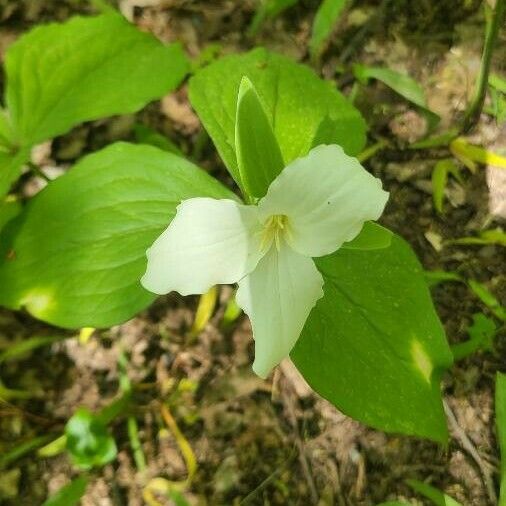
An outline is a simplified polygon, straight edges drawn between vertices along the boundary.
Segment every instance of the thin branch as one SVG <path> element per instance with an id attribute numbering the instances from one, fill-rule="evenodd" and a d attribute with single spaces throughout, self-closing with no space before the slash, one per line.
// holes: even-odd
<path id="1" fill-rule="evenodd" d="M 460 426 L 454 413 L 445 399 L 443 402 L 444 408 L 446 414 L 451 428 L 454 435 L 459 441 L 462 446 L 469 454 L 473 459 L 477 465 L 481 473 L 483 481 L 485 485 L 489 499 L 492 504 L 497 504 L 497 497 L 492 476 L 492 466 L 487 462 L 483 460 L 474 445 L 465 432 Z"/>

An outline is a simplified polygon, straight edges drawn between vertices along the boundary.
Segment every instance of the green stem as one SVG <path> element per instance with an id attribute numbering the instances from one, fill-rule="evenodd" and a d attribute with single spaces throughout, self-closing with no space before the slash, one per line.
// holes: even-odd
<path id="1" fill-rule="evenodd" d="M 505 16 L 506 8 L 506 0 L 496 0 L 496 4 L 491 16 L 487 23 L 485 38 L 480 70 L 473 99 L 470 103 L 464 117 L 461 130 L 462 133 L 467 133 L 476 125 L 479 120 L 485 101 L 491 65 L 492 56 L 497 40 L 500 29 Z"/>
<path id="2" fill-rule="evenodd" d="M 138 427 L 136 419 L 131 415 L 127 420 L 127 426 L 130 443 L 136 465 L 139 471 L 142 472 L 146 469 L 146 460 L 142 448 L 138 433 Z"/>
<path id="3" fill-rule="evenodd" d="M 363 151 L 358 155 L 357 154 L 357 159 L 362 163 L 373 157 L 376 153 L 382 150 L 388 146 L 388 142 L 385 140 L 381 140 L 376 143 L 370 146 Z"/>

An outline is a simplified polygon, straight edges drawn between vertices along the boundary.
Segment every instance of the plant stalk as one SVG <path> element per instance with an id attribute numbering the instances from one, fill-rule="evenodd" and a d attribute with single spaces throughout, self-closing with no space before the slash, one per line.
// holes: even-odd
<path id="1" fill-rule="evenodd" d="M 461 129 L 462 134 L 468 133 L 478 123 L 485 101 L 490 71 L 493 52 L 497 41 L 500 29 L 505 18 L 506 8 L 506 0 L 496 0 L 496 4 L 491 14 L 491 18 L 487 20 L 487 25 L 480 69 L 474 96 L 468 107 L 464 117 Z"/>

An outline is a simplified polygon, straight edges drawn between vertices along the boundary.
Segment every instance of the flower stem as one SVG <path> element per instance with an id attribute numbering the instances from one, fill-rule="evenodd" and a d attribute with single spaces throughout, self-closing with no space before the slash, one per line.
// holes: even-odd
<path id="1" fill-rule="evenodd" d="M 468 107 L 464 117 L 461 129 L 461 133 L 468 133 L 477 123 L 481 114 L 485 100 L 487 89 L 493 51 L 505 16 L 506 8 L 506 0 L 496 0 L 496 4 L 487 23 L 484 46 L 482 56 L 481 65 L 474 96 Z"/>

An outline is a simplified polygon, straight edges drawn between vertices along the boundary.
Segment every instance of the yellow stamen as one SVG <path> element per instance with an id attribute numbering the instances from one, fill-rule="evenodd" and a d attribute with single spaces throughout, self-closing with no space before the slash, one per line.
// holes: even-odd
<path id="1" fill-rule="evenodd" d="M 268 249 L 274 240 L 277 250 L 280 251 L 281 239 L 283 235 L 287 236 L 289 232 L 288 228 L 288 217 L 285 215 L 272 215 L 265 221 L 264 228 L 262 235 L 261 244 L 261 249 Z"/>

